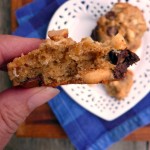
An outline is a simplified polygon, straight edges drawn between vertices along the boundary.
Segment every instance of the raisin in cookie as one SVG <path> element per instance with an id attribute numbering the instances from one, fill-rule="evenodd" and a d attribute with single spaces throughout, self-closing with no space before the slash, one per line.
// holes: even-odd
<path id="1" fill-rule="evenodd" d="M 111 96 L 112 96 L 120 100 L 125 98 L 129 93 L 133 83 L 133 74 L 132 72 L 128 70 L 125 76 L 125 78 L 119 81 L 114 81 L 107 83 L 109 84 L 104 85 L 108 94 Z"/>
<path id="2" fill-rule="evenodd" d="M 111 38 L 118 33 L 121 33 L 124 37 L 127 43 L 128 48 L 133 51 L 134 51 L 139 47 L 141 43 L 141 39 L 143 35 L 147 28 L 146 27 L 146 23 L 143 16 L 142 12 L 138 8 L 127 3 L 116 3 L 110 11 L 104 16 L 100 17 L 97 23 L 97 27 L 93 30 L 92 34 L 92 38 L 95 40 L 103 42 Z"/>
<path id="3" fill-rule="evenodd" d="M 12 62 L 8 64 L 8 73 L 10 78 L 13 82 L 13 85 L 16 86 L 30 87 L 46 85 L 47 86 L 52 86 L 54 87 L 60 85 L 74 83 L 83 84 L 94 84 L 108 81 L 117 80 L 123 78 L 124 74 L 129 66 L 138 61 L 139 61 L 139 57 L 134 53 L 126 49 L 126 44 L 124 38 L 119 34 L 110 40 L 104 43 L 100 43 L 92 40 L 90 37 L 84 38 L 78 43 L 72 39 L 68 38 L 68 34 L 67 30 L 61 30 L 59 31 L 50 31 L 49 34 L 50 39 L 45 40 L 45 42 L 41 44 L 39 48 L 30 52 L 26 55 L 16 58 Z"/>

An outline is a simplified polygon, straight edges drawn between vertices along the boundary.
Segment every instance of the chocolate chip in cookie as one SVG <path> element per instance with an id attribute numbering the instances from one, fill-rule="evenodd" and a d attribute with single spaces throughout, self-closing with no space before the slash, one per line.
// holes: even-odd
<path id="1" fill-rule="evenodd" d="M 95 28 L 95 29 L 92 30 L 91 37 L 93 40 L 98 41 L 98 37 L 97 33 L 98 29 L 98 24 Z"/>
<path id="2" fill-rule="evenodd" d="M 118 60 L 118 58 L 117 53 L 113 50 L 111 50 L 108 55 L 109 55 L 109 58 L 112 64 L 116 65 Z"/>
<path id="3" fill-rule="evenodd" d="M 116 15 L 114 11 L 110 11 L 105 15 L 107 19 L 111 20 L 115 19 Z"/>
<path id="4" fill-rule="evenodd" d="M 116 79 L 120 79 L 123 78 L 124 74 L 129 66 L 136 62 L 140 60 L 138 56 L 129 50 L 127 49 L 123 50 L 117 51 L 116 50 L 112 50 L 108 53 L 109 57 L 110 60 L 112 64 L 116 65 L 116 68 L 114 70 L 114 76 Z"/>
<path id="5" fill-rule="evenodd" d="M 26 81 L 22 82 L 20 86 L 27 88 L 29 88 L 39 86 L 45 85 L 44 84 L 43 80 L 42 75 L 38 75 L 37 77 L 33 78 L 27 78 Z"/>
<path id="6" fill-rule="evenodd" d="M 118 27 L 116 26 L 109 26 L 106 31 L 108 36 L 113 36 L 117 34 L 118 32 Z"/>

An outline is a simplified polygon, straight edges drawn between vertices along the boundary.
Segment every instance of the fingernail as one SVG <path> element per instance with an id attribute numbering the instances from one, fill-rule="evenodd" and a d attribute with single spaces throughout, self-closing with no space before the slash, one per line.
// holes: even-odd
<path id="1" fill-rule="evenodd" d="M 30 97 L 28 101 L 28 106 L 30 110 L 32 110 L 47 102 L 54 97 L 60 92 L 58 89 L 49 87 L 46 87 L 44 88 Z"/>

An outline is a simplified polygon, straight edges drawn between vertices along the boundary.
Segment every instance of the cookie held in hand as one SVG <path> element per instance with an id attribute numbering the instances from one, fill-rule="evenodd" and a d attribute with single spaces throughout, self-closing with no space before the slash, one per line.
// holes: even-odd
<path id="1" fill-rule="evenodd" d="M 47 39 L 41 44 L 39 48 L 30 52 L 26 55 L 16 58 L 8 64 L 8 72 L 10 79 L 13 83 L 14 86 L 32 87 L 39 86 L 50 86 L 55 87 L 60 85 L 69 84 L 94 84 L 116 80 L 123 78 L 125 73 L 130 65 L 139 61 L 139 57 L 134 53 L 127 49 L 126 48 L 126 43 L 122 35 L 118 34 L 111 39 L 111 40 L 104 43 L 100 43 L 92 40 L 90 37 L 84 38 L 78 43 L 72 39 L 68 37 L 68 30 L 60 30 L 58 31 L 50 31 L 48 35 L 49 35 L 49 39 Z"/>

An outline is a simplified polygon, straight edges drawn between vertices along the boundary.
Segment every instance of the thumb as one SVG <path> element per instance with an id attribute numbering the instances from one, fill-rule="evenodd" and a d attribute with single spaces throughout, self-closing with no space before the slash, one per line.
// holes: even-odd
<path id="1" fill-rule="evenodd" d="M 18 127 L 33 110 L 37 107 L 43 104 L 48 101 L 59 93 L 59 90 L 49 87 L 38 87 L 40 88 L 23 89 L 19 89 L 13 88 L 0 93 L 0 133 L 8 134 L 12 134 L 16 131 Z"/>

